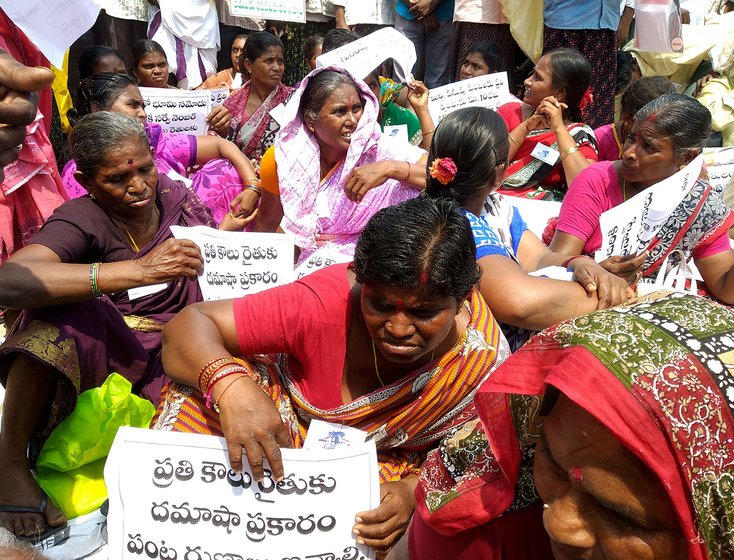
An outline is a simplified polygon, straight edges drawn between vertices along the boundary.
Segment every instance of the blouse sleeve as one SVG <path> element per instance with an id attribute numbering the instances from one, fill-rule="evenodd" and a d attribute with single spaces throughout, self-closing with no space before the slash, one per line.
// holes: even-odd
<path id="1" fill-rule="evenodd" d="M 583 170 L 573 182 L 569 188 L 564 198 L 558 219 L 556 229 L 587 242 L 599 227 L 599 218 L 605 210 L 603 193 L 607 186 L 603 176 L 593 165 Z"/>
<path id="2" fill-rule="evenodd" d="M 274 147 L 270 146 L 264 153 L 260 162 L 260 172 L 261 186 L 266 190 L 275 196 L 279 196 L 279 182 L 277 172 L 277 164 L 275 158 Z"/>
<path id="3" fill-rule="evenodd" d="M 344 311 L 349 293 L 346 270 L 347 265 L 336 265 L 309 275 L 301 280 L 234 300 L 233 309 L 237 334 L 242 355 L 278 353 L 285 353 L 296 358 L 302 364 L 315 359 L 324 365 L 332 361 L 327 349 L 339 347 L 339 340 L 345 341 L 346 324 Z M 337 360 L 343 360 L 343 354 Z"/>

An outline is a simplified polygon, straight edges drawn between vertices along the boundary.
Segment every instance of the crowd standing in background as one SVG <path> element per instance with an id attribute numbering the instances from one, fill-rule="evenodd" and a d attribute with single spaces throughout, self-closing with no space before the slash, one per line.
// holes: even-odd
<path id="1" fill-rule="evenodd" d="M 40 488 L 33 471 L 38 449 L 76 405 L 78 395 L 118 373 L 158 409 L 149 428 L 224 436 L 233 469 L 247 462 L 256 480 L 266 458 L 275 478 L 284 476 L 280 448 L 302 446 L 312 418 L 363 429 L 377 446 L 381 505 L 355 515 L 354 539 L 388 560 L 605 558 L 734 559 L 734 252 L 732 244 L 734 177 L 734 0 L 669 2 L 673 23 L 683 22 L 683 37 L 671 36 L 672 55 L 639 49 L 641 0 L 306 0 L 304 24 L 234 16 L 228 0 L 106 0 L 93 27 L 72 44 L 64 70 L 55 69 L 19 25 L 0 8 L 0 306 L 6 334 L 0 347 L 0 381 L 3 387 L 0 427 L 0 557 L 37 558 L 22 541 L 36 541 L 68 522 L 63 509 Z M 241 298 L 206 302 L 199 283 L 208 254 L 193 241 L 175 238 L 170 227 L 202 225 L 230 232 L 287 233 L 295 239 L 295 267 L 326 253 L 341 261 L 295 281 Z M 210 105 L 201 135 L 169 130 L 151 118 L 145 95 L 178 95 L 184 90 L 227 97 Z M 386 54 L 366 68 L 321 63 L 333 52 L 391 26 L 416 50 L 408 65 L 396 44 L 367 45 Z M 508 86 L 492 109 L 469 100 L 473 84 L 490 76 Z M 612 250 L 640 218 L 640 250 Z M 435 100 L 464 91 L 457 110 L 437 113 Z M 648 201 L 641 216 L 620 213 L 644 198 Z M 663 197 L 671 208 L 658 216 L 648 202 Z M 670 269 L 687 282 L 662 286 Z"/>

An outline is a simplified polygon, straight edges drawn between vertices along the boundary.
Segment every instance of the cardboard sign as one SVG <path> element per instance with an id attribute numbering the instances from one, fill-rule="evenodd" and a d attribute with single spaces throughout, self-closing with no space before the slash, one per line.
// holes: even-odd
<path id="1" fill-rule="evenodd" d="M 337 449 L 281 449 L 286 478 L 280 482 L 275 481 L 266 462 L 265 479 L 255 482 L 245 458 L 243 472 L 230 470 L 224 438 L 122 427 L 118 432 L 105 466 L 105 481 L 109 492 L 110 506 L 108 520 L 109 558 L 113 560 L 230 559 L 318 559 L 367 560 L 375 557 L 368 547 L 357 544 L 352 531 L 356 513 L 373 509 L 379 505 L 378 467 L 374 442 Z"/>
<path id="2" fill-rule="evenodd" d="M 435 125 L 438 125 L 445 116 L 461 108 L 476 106 L 494 109 L 514 99 L 510 94 L 506 71 L 493 74 L 479 76 L 453 83 L 430 90 L 428 109 Z"/>
<path id="3" fill-rule="evenodd" d="M 316 67 L 333 66 L 345 69 L 357 78 L 362 79 L 379 67 L 385 61 L 392 58 L 395 63 L 395 71 L 400 81 L 406 82 L 411 71 L 417 60 L 415 48 L 412 42 L 400 32 L 391 27 L 385 27 L 360 39 L 317 57 L 316 62 Z"/>
<path id="4" fill-rule="evenodd" d="M 281 21 L 289 21 L 306 23 L 306 4 L 305 0 L 225 0 L 229 5 L 231 15 L 236 16 L 241 16 L 256 19 L 261 19 Z"/>
<path id="5" fill-rule="evenodd" d="M 204 226 L 189 227 L 171 226 L 174 237 L 178 239 L 189 239 L 198 245 L 204 258 L 204 272 L 198 280 L 205 301 L 235 298 L 289 283 L 293 280 L 294 241 L 292 237 L 284 234 L 278 234 L 222 231 Z"/>
<path id="6" fill-rule="evenodd" d="M 601 214 L 600 219 L 600 226 L 602 233 L 602 246 L 595 256 L 597 261 L 601 261 L 611 256 L 636 254 L 645 250 L 666 220 L 689 192 L 701 174 L 704 157 L 700 155 L 687 166 L 670 177 L 654 185 L 623 203 Z"/>
<path id="7" fill-rule="evenodd" d="M 194 135 L 205 135 L 207 130 L 206 118 L 211 110 L 211 97 L 210 92 L 206 90 L 194 91 L 165 88 L 157 88 L 139 87 L 144 103 L 149 122 L 160 124 L 164 131 L 171 133 L 180 133 Z"/>

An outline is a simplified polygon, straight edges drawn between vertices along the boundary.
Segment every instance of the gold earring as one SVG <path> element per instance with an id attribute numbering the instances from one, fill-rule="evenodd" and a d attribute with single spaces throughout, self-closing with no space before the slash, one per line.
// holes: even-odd
<path id="1" fill-rule="evenodd" d="M 686 166 L 687 165 L 682 164 L 679 166 L 679 170 L 683 170 Z"/>

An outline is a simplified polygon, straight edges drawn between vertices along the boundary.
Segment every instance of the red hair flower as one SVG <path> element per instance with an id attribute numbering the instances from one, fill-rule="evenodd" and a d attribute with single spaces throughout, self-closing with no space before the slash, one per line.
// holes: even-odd
<path id="1" fill-rule="evenodd" d="M 582 111 L 588 106 L 593 104 L 593 95 L 588 87 L 581 99 L 579 103 L 579 107 Z"/>
<path id="2" fill-rule="evenodd" d="M 429 169 L 429 173 L 431 177 L 439 181 L 442 185 L 446 185 L 453 181 L 457 173 L 457 169 L 456 165 L 450 157 L 438 158 L 434 159 Z"/>

